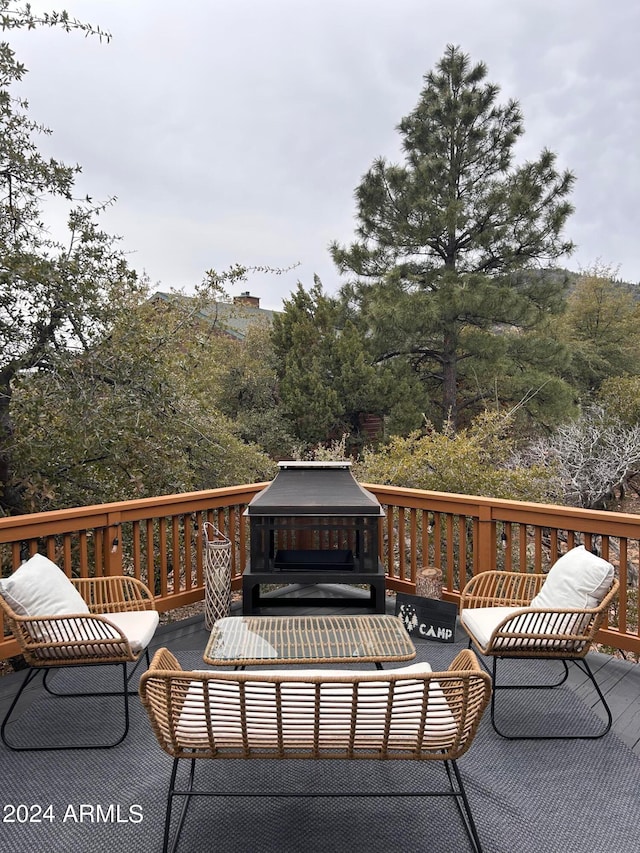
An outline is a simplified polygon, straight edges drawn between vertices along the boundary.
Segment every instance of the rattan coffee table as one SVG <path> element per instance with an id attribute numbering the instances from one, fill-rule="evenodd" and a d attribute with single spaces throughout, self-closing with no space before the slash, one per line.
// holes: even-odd
<path id="1" fill-rule="evenodd" d="M 401 620 L 392 615 L 361 615 L 311 616 L 253 616 L 225 617 L 215 623 L 203 656 L 205 663 L 215 666 L 232 666 L 239 667 L 261 665 L 373 662 L 380 669 L 384 662 L 400 662 L 413 659 L 417 651 Z"/>

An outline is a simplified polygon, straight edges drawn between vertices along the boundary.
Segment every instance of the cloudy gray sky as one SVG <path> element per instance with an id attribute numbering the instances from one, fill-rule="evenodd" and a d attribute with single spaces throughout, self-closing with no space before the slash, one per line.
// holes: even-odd
<path id="1" fill-rule="evenodd" d="M 330 294 L 341 284 L 326 248 L 330 240 L 349 241 L 354 234 L 354 189 L 375 158 L 401 159 L 397 124 L 417 103 L 424 77 L 451 42 L 488 66 L 488 79 L 501 85 L 501 99 L 518 98 L 524 114 L 525 134 L 517 149 L 518 161 L 537 156 L 545 146 L 557 153 L 560 167 L 574 170 L 577 180 L 572 199 L 576 210 L 565 231 L 579 246 L 565 265 L 578 271 L 600 263 L 617 269 L 627 281 L 640 282 L 638 207 L 640 200 L 640 63 L 638 59 L 640 4 L 635 0 L 181 0 L 50 0 L 35 0 L 34 11 L 61 8 L 112 33 L 111 43 L 51 29 L 4 34 L 30 71 L 19 91 L 29 100 L 31 116 L 54 130 L 42 143 L 48 154 L 83 167 L 77 190 L 96 199 L 118 198 L 102 219 L 104 229 L 122 236 L 134 267 L 145 271 L 158 288 L 193 287 L 208 268 L 222 270 L 234 263 L 298 268 L 281 276 L 253 275 L 247 286 L 264 307 L 279 309 L 299 280 L 308 288 L 316 272 Z"/>

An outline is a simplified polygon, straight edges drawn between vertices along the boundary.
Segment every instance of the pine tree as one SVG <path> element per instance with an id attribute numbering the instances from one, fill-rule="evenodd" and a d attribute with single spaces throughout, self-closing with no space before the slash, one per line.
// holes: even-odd
<path id="1" fill-rule="evenodd" d="M 523 132 L 523 119 L 517 101 L 498 104 L 499 87 L 486 81 L 485 63 L 474 64 L 458 47 L 448 46 L 436 69 L 428 73 L 417 107 L 399 123 L 405 158 L 404 165 L 394 165 L 381 158 L 375 161 L 356 190 L 358 237 L 349 247 L 334 243 L 330 249 L 339 271 L 356 275 L 342 290 L 344 301 L 356 305 L 378 362 L 405 359 L 419 375 L 440 418 L 455 428 L 463 409 L 468 417 L 489 399 L 504 402 L 529 396 L 534 389 L 545 384 L 565 355 L 561 344 L 550 339 L 540 346 L 543 323 L 549 314 L 560 309 L 565 284 L 562 278 L 520 273 L 535 264 L 549 264 L 573 249 L 561 232 L 573 208 L 567 199 L 575 181 L 571 172 L 558 172 L 554 153 L 544 149 L 537 160 L 514 167 L 514 146 Z M 554 397 L 570 397 L 569 389 L 556 379 Z M 527 336 L 536 329 L 535 340 Z"/>

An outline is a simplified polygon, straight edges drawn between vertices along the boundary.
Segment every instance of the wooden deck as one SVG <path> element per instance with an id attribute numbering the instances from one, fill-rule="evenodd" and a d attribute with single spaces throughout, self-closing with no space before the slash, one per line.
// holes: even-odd
<path id="1" fill-rule="evenodd" d="M 590 652 L 589 661 L 613 714 L 613 732 L 636 753 L 640 756 L 640 665 L 596 652 Z M 300 605 L 295 607 L 266 609 L 262 612 L 271 615 L 282 615 L 286 613 L 293 615 L 344 613 L 361 613 L 367 611 L 362 609 L 347 609 L 338 606 L 341 591 L 339 587 L 326 586 L 321 588 L 316 587 L 298 588 L 290 592 L 300 600 Z M 175 652 L 204 649 L 209 636 L 201 615 L 186 620 L 166 623 L 158 628 L 150 652 L 162 646 L 166 646 Z M 570 685 L 582 699 L 600 716 L 604 716 L 594 691 L 588 680 L 576 666 L 570 666 Z M 12 673 L 0 679 L 0 719 L 3 718 L 23 676 L 23 673 Z M 304 597 L 327 597 L 327 608 L 304 607 Z M 466 646 L 466 634 L 459 628 L 456 644 L 451 646 L 451 658 L 455 655 L 457 649 Z M 387 613 L 393 613 L 395 609 L 395 598 L 390 595 L 387 599 Z M 232 614 L 240 615 L 241 609 L 239 604 L 232 607 Z M 34 693 L 39 691 L 39 687 L 34 687 Z"/>

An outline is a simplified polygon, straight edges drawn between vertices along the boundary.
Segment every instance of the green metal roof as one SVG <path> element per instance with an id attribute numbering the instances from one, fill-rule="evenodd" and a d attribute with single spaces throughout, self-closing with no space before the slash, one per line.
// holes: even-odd
<path id="1" fill-rule="evenodd" d="M 271 325 L 275 311 L 248 305 L 243 302 L 211 302 L 198 311 L 198 317 L 217 326 L 227 334 L 238 340 L 244 340 L 251 325 Z M 189 301 L 191 297 L 179 294 L 157 291 L 151 297 L 151 301 L 160 300 L 166 302 L 173 302 L 179 299 Z"/>

